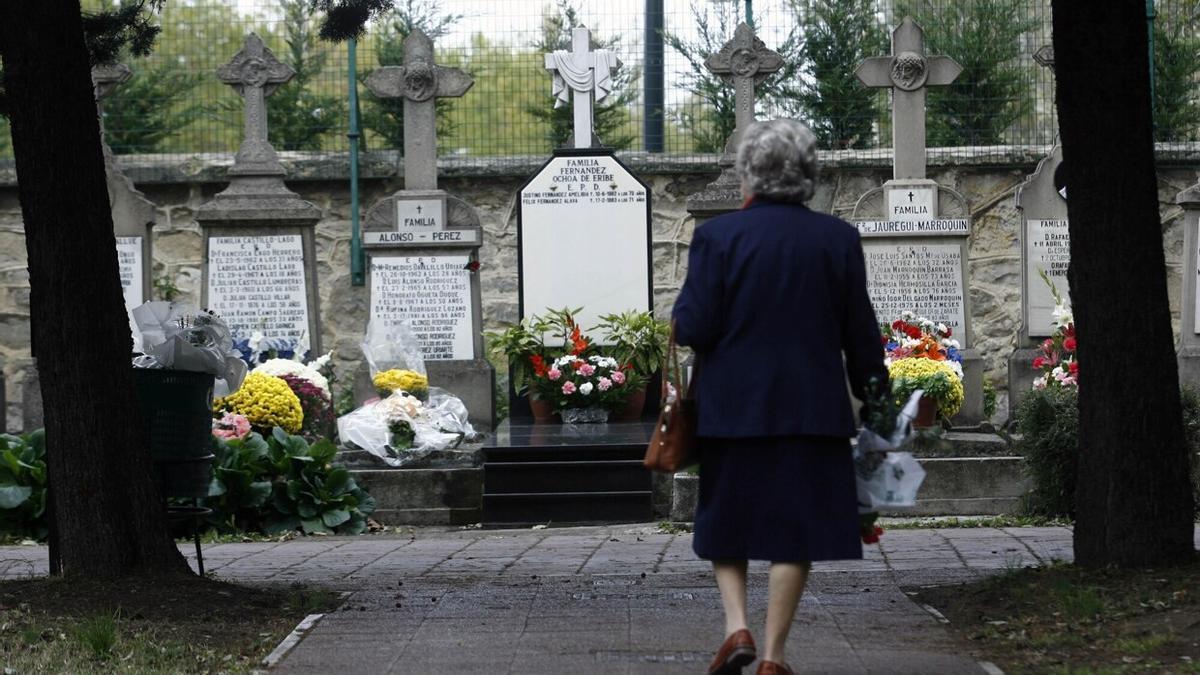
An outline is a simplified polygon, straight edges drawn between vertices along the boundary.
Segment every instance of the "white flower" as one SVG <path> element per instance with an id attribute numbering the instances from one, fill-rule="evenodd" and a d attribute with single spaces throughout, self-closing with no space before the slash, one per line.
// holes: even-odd
<path id="1" fill-rule="evenodd" d="M 945 333 L 948 329 L 948 327 L 943 323 L 938 323 L 936 326 L 937 331 L 940 333 Z"/>
<path id="2" fill-rule="evenodd" d="M 1064 327 L 1073 322 L 1073 314 L 1071 309 L 1069 306 L 1057 303 L 1052 313 L 1053 322 L 1059 327 Z"/>
<path id="3" fill-rule="evenodd" d="M 307 331 L 303 331 L 293 350 L 294 358 L 297 361 L 301 361 L 310 350 L 311 348 L 309 342 Z"/>
<path id="4" fill-rule="evenodd" d="M 944 361 L 956 374 L 961 381 L 964 376 L 963 370 L 961 364 L 957 362 L 949 360 Z"/>
<path id="5" fill-rule="evenodd" d="M 403 392 L 397 392 L 379 402 L 379 408 L 389 423 L 400 420 L 414 421 L 423 414 L 424 408 L 421 401 Z"/>
<path id="6" fill-rule="evenodd" d="M 910 321 L 916 317 L 915 312 L 907 310 L 902 311 L 900 316 L 903 321 Z"/>
<path id="7" fill-rule="evenodd" d="M 252 353 L 256 354 L 260 352 L 260 346 L 265 337 L 264 333 L 254 329 L 248 339 L 247 346 Z"/>
<path id="8" fill-rule="evenodd" d="M 267 361 L 254 368 L 254 372 L 274 376 L 291 375 L 308 381 L 323 391 L 327 396 L 331 395 L 327 378 L 312 367 L 289 359 L 276 358 Z"/>
<path id="9" fill-rule="evenodd" d="M 331 349 L 330 351 L 307 364 L 312 369 L 319 371 L 325 368 L 329 363 L 332 357 L 333 352 Z"/>
<path id="10" fill-rule="evenodd" d="M 579 391 L 581 395 L 586 396 L 590 394 L 593 390 L 594 386 L 591 382 L 586 382 L 579 386 Z"/>

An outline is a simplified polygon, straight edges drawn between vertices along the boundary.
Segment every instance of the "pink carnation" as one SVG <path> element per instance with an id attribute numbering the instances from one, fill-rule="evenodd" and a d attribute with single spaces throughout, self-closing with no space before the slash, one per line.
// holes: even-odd
<path id="1" fill-rule="evenodd" d="M 576 385 L 570 381 L 566 381 L 562 386 L 561 392 L 565 395 L 569 395 L 575 393 L 576 389 Z"/>
<path id="2" fill-rule="evenodd" d="M 562 375 L 561 371 L 556 368 L 551 368 L 547 373 L 548 379 L 552 381 L 556 381 L 560 379 Z"/>
<path id="3" fill-rule="evenodd" d="M 251 427 L 249 420 L 244 416 L 239 414 L 226 412 L 220 419 L 214 419 L 212 425 L 212 435 L 223 440 L 235 440 L 242 439 L 250 433 Z"/>
<path id="4" fill-rule="evenodd" d="M 601 377 L 598 382 L 598 389 L 601 391 L 606 391 L 610 389 L 612 385 L 612 381 L 606 377 Z"/>
<path id="5" fill-rule="evenodd" d="M 591 376 L 595 372 L 595 368 L 590 364 L 584 363 L 578 368 L 578 372 L 584 376 Z"/>
<path id="6" fill-rule="evenodd" d="M 624 383 L 626 378 L 623 372 L 619 371 L 614 371 L 611 376 L 612 380 L 615 384 L 619 385 Z"/>

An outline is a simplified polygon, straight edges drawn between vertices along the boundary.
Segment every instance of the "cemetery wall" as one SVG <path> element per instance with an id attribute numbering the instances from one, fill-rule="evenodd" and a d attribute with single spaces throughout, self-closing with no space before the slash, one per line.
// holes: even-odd
<path id="1" fill-rule="evenodd" d="M 977 348 L 985 359 L 986 374 L 1000 393 L 999 421 L 1006 417 L 1007 359 L 1016 346 L 1020 319 L 1020 213 L 1014 206 L 1014 190 L 1034 168 L 1042 154 L 1018 148 L 960 161 L 931 150 L 929 177 L 964 194 L 971 207 L 972 229 L 969 258 L 969 288 Z M 345 157 L 299 157 L 281 153 L 289 172 L 288 186 L 322 211 L 316 234 L 323 341 L 346 367 L 358 367 L 360 341 L 368 313 L 367 289 L 350 284 L 350 206 Z M 183 299 L 199 302 L 202 264 L 202 237 L 193 213 L 226 185 L 224 176 L 230 157 L 196 157 L 182 163 L 150 158 L 119 158 L 126 172 L 159 210 L 153 249 L 153 276 L 177 287 Z M 484 232 L 480 269 L 485 327 L 493 328 L 517 319 L 516 193 L 526 177 L 535 173 L 542 160 L 515 161 L 508 157 L 502 162 L 444 162 L 440 187 L 463 198 L 478 209 Z M 0 358 L 6 383 L 7 429 L 20 430 L 30 368 L 29 293 L 23 228 L 12 166 L 0 164 Z M 715 161 L 670 160 L 629 157 L 626 162 L 653 190 L 653 249 L 655 304 L 659 312 L 668 313 L 686 273 L 687 249 L 693 231 L 685 200 L 715 178 Z M 1177 193 L 1200 180 L 1200 163 L 1195 156 L 1160 157 L 1159 192 L 1173 321 L 1179 329 L 1180 269 L 1183 257 L 1182 212 L 1173 202 Z M 813 208 L 848 217 L 858 197 L 890 177 L 890 162 L 842 153 L 826 162 Z M 402 187 L 394 154 L 374 153 L 364 162 L 360 201 L 363 212 L 377 200 Z M 806 336 L 787 337 L 798 349 Z M 563 256 L 580 255 L 579 251 L 562 251 Z"/>

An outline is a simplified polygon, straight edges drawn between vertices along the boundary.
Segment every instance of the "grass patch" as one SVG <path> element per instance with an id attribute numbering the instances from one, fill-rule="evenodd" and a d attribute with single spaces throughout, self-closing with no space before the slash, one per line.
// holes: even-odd
<path id="1" fill-rule="evenodd" d="M 997 663 L 1006 673 L 1053 673 L 1063 675 L 1097 675 L 1103 673 L 1200 673 L 1200 560 L 1182 566 L 1137 570 L 1088 570 L 1065 564 L 1010 570 L 984 580 L 962 585 L 921 589 L 916 593 L 921 600 L 937 608 L 950 619 L 952 628 L 973 644 L 979 658 Z"/>
<path id="2" fill-rule="evenodd" d="M 880 524 L 887 529 L 935 529 L 1045 527 L 1069 527 L 1073 524 L 1068 520 L 1032 515 L 1002 515 L 996 516 L 962 517 L 932 517 L 898 518 L 885 517 L 880 520 Z"/>
<path id="3" fill-rule="evenodd" d="M 285 590 L 268 590 L 249 588 L 193 577 L 163 581 L 133 579 L 101 582 L 86 580 L 46 579 L 0 582 L 0 652 L 6 673 L 246 673 L 259 667 L 262 659 L 308 614 L 330 610 L 338 604 L 337 594 L 321 589 L 301 587 Z"/>

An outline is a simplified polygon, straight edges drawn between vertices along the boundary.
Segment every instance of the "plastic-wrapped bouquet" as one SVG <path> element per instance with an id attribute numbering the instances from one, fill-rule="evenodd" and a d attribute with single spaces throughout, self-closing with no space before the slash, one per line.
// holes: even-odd
<path id="1" fill-rule="evenodd" d="M 1076 338 L 1072 310 L 1067 300 L 1063 298 L 1057 288 L 1044 271 L 1040 271 L 1041 276 L 1050 289 L 1056 304 L 1051 317 L 1055 328 L 1053 334 L 1039 345 L 1039 355 L 1034 358 L 1032 368 L 1041 373 L 1033 382 L 1033 389 L 1045 389 L 1049 387 L 1078 388 L 1079 367 L 1076 352 Z"/>
<path id="2" fill-rule="evenodd" d="M 230 330 L 220 316 L 208 311 L 201 311 L 191 304 L 179 302 L 151 301 L 131 310 L 137 333 L 135 342 L 140 345 L 143 354 L 133 359 L 133 367 L 171 369 L 211 373 L 217 380 L 217 394 L 237 390 L 246 374 L 246 366 L 234 349 Z"/>
<path id="3" fill-rule="evenodd" d="M 914 391 L 902 405 L 898 404 L 889 384 L 872 379 L 868 387 L 867 413 L 856 443 L 854 453 L 861 535 L 864 543 L 877 543 L 884 530 L 876 525 L 879 509 L 911 506 L 915 504 L 917 492 L 926 474 L 911 453 L 901 450 L 915 435 L 911 427 L 911 420 L 915 417 L 922 391 Z"/>

